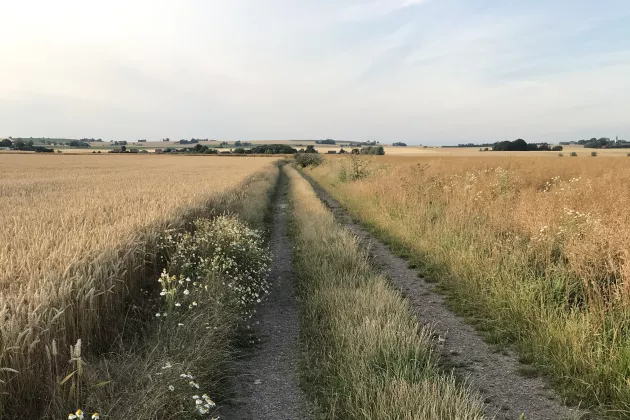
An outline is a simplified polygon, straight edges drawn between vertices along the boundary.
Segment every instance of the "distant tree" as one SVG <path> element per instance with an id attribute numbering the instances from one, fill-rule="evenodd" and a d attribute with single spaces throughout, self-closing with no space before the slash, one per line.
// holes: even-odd
<path id="1" fill-rule="evenodd" d="M 85 141 L 75 140 L 73 140 L 67 143 L 70 147 L 85 148 L 91 147 L 89 143 Z"/>
<path id="2" fill-rule="evenodd" d="M 125 145 L 122 145 L 120 148 L 121 152 L 126 152 L 127 148 Z"/>
<path id="3" fill-rule="evenodd" d="M 11 147 L 13 146 L 13 142 L 10 140 L 8 139 L 4 139 L 0 141 L 0 147 Z"/>
<path id="4" fill-rule="evenodd" d="M 270 144 L 268 145 L 262 145 L 256 146 L 250 149 L 249 148 L 249 152 L 253 154 L 294 154 L 298 151 L 292 147 L 288 145 L 282 144 Z"/>
<path id="5" fill-rule="evenodd" d="M 25 150 L 26 146 L 26 143 L 21 139 L 16 139 L 14 142 L 14 147 L 18 150 Z"/>
<path id="6" fill-rule="evenodd" d="M 28 140 L 26 143 L 29 148 L 32 148 L 34 144 L 33 140 Z"/>
<path id="7" fill-rule="evenodd" d="M 369 146 L 365 147 L 361 147 L 360 154 L 367 155 L 384 155 L 385 153 L 383 146 Z"/>
<path id="8" fill-rule="evenodd" d="M 534 144 L 528 144 L 524 139 L 518 139 L 514 141 L 506 141 L 498 142 L 493 145 L 493 150 L 498 151 L 521 151 L 534 150 L 538 150 L 538 147 Z"/>
<path id="9" fill-rule="evenodd" d="M 318 153 L 318 152 L 314 147 L 313 145 L 308 145 L 305 150 L 305 153 Z"/>

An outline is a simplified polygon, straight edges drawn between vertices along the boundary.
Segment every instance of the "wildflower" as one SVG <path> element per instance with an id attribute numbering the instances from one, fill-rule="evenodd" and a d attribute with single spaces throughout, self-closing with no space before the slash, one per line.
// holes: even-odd
<path id="1" fill-rule="evenodd" d="M 154 316 L 159 317 L 162 315 L 160 313 L 155 313 L 157 314 Z"/>
<path id="2" fill-rule="evenodd" d="M 175 303 L 176 308 L 177 307 L 180 307 L 181 305 L 181 303 Z"/>
<path id="3" fill-rule="evenodd" d="M 199 384 L 191 380 L 190 382 L 189 380 L 189 384 L 192 388 L 199 389 Z"/>
<path id="4" fill-rule="evenodd" d="M 84 418 L 84 414 L 81 409 L 78 409 L 75 413 L 77 419 L 83 420 Z"/>
<path id="5" fill-rule="evenodd" d="M 160 294 L 160 296 L 164 296 L 168 293 L 167 292 L 166 290 L 162 290 Z"/>
<path id="6" fill-rule="evenodd" d="M 91 416 L 92 420 L 99 420 L 100 418 L 100 416 L 98 412 L 96 412 Z"/>
<path id="7" fill-rule="evenodd" d="M 169 385 L 168 388 L 170 391 L 174 391 L 175 389 L 176 388 L 172 385 Z"/>
<path id="8" fill-rule="evenodd" d="M 182 323 L 178 323 L 178 326 L 184 326 L 184 324 Z"/>
<path id="9" fill-rule="evenodd" d="M 210 398 L 207 394 L 203 394 L 202 397 L 208 406 L 213 407 L 216 405 L 214 401 L 210 399 Z"/>
<path id="10" fill-rule="evenodd" d="M 68 415 L 68 419 L 71 420 L 75 419 L 78 417 L 73 413 L 71 413 Z"/>
<path id="11" fill-rule="evenodd" d="M 189 293 L 190 293 L 188 289 L 184 290 L 184 295 L 189 295 Z"/>
<path id="12" fill-rule="evenodd" d="M 198 305 L 196 301 L 193 301 L 192 304 L 192 306 L 197 306 Z"/>
<path id="13" fill-rule="evenodd" d="M 171 363 L 167 361 L 165 365 L 161 368 L 164 369 L 168 369 L 172 368 L 172 364 Z"/>

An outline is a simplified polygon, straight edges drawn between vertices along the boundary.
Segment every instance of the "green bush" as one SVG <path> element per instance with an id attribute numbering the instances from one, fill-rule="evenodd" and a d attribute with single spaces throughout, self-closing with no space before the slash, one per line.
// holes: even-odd
<path id="1" fill-rule="evenodd" d="M 314 166 L 312 167 L 318 166 L 322 164 L 324 160 L 322 156 L 317 153 L 299 153 L 295 155 L 296 162 L 300 167 L 304 168 L 310 166 Z"/>
<path id="2" fill-rule="evenodd" d="M 367 155 L 384 155 L 385 153 L 383 146 L 370 146 L 366 147 L 362 147 L 360 151 L 360 154 Z"/>

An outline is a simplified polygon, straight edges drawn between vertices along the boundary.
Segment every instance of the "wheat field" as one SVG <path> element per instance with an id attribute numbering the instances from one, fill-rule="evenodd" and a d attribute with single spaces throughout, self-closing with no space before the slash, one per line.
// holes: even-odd
<path id="1" fill-rule="evenodd" d="M 0 155 L 0 314 L 2 321 L 0 328 L 0 391 L 9 397 L 1 401 L 0 408 L 7 410 L 16 398 L 23 402 L 32 394 L 32 404 L 46 404 L 39 399 L 45 392 L 51 354 L 69 354 L 69 346 L 82 338 L 84 352 L 104 350 L 103 341 L 112 337 L 113 325 L 124 321 L 121 311 L 130 291 L 135 291 L 154 263 L 156 236 L 167 227 L 178 227 L 197 211 L 207 207 L 211 200 L 222 195 L 238 194 L 237 187 L 250 175 L 273 168 L 274 159 L 262 158 L 225 159 L 218 157 L 136 156 Z"/>
<path id="2" fill-rule="evenodd" d="M 411 258 L 426 276 L 441 283 L 449 292 L 454 307 L 466 314 L 497 344 L 514 343 L 520 351 L 522 360 L 532 364 L 535 371 L 547 374 L 574 402 L 611 408 L 618 413 L 627 413 L 630 408 L 630 333 L 630 171 L 630 158 L 501 156 L 483 157 L 472 157 L 335 157 L 308 172 L 328 189 L 354 214 L 370 226 L 380 237 Z"/>

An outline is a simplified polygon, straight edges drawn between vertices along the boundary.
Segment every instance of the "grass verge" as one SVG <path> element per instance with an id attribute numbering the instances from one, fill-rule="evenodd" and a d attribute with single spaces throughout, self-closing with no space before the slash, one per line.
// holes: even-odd
<path id="1" fill-rule="evenodd" d="M 371 231 L 432 280 L 437 281 L 455 311 L 466 315 L 496 348 L 514 344 L 530 374 L 541 373 L 551 379 L 570 403 L 598 410 L 598 417 L 630 418 L 630 389 L 627 372 L 630 368 L 630 344 L 628 330 L 630 311 L 628 248 L 628 217 L 617 211 L 630 197 L 625 190 L 610 188 L 611 179 L 625 179 L 628 173 L 622 162 L 583 161 L 577 162 L 527 158 L 493 159 L 428 158 L 409 161 L 362 159 L 359 172 L 348 159 L 333 159 L 307 172 Z"/>
<path id="2" fill-rule="evenodd" d="M 483 419 L 483 407 L 480 396 L 455 380 L 451 375 L 440 372 L 437 353 L 430 338 L 430 331 L 419 326 L 405 300 L 388 286 L 387 280 L 370 265 L 367 255 L 350 232 L 335 222 L 331 213 L 323 206 L 306 180 L 294 169 L 286 168 L 290 181 L 291 223 L 296 249 L 295 260 L 299 281 L 298 288 L 303 310 L 302 336 L 305 352 L 303 364 L 307 390 L 325 418 L 346 419 Z"/>

